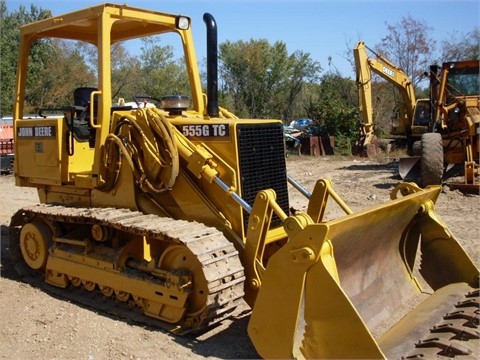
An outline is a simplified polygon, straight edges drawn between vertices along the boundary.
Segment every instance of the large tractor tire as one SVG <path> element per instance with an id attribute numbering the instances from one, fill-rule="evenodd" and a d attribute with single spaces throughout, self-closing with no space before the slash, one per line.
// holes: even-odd
<path id="1" fill-rule="evenodd" d="M 421 141 L 418 141 L 418 140 L 414 142 L 412 146 L 412 152 L 411 156 L 421 156 Z"/>
<path id="2" fill-rule="evenodd" d="M 422 186 L 435 185 L 440 185 L 442 181 L 444 169 L 444 158 L 441 134 L 435 133 L 424 133 L 421 138 L 421 176 Z"/>

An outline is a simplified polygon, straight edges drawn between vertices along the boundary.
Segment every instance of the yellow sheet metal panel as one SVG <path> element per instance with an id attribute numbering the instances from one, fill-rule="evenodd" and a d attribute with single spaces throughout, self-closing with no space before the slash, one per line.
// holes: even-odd
<path id="1" fill-rule="evenodd" d="M 24 119 L 16 121 L 16 152 L 22 156 L 16 156 L 18 176 L 29 179 L 33 183 L 59 185 L 73 182 L 76 174 L 81 173 L 84 178 L 90 174 L 93 160 L 94 149 L 90 147 L 88 141 L 78 142 L 68 130 L 63 117 L 57 118 L 35 119 Z M 91 183 L 83 180 L 83 184 L 90 188 L 94 187 Z"/>
<path id="2" fill-rule="evenodd" d="M 65 175 L 66 149 L 60 145 L 62 143 L 57 139 L 63 132 L 63 118 L 57 118 L 55 119 L 39 119 L 17 120 L 15 126 L 16 134 L 16 153 L 22 156 L 16 156 L 18 176 L 24 177 L 35 178 L 38 182 L 43 183 L 60 184 Z"/>

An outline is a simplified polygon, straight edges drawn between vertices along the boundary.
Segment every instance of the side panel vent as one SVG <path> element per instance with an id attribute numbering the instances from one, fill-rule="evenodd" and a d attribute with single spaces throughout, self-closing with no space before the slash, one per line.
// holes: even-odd
<path id="1" fill-rule="evenodd" d="M 239 163 L 241 178 L 241 187 L 243 199 L 252 205 L 258 192 L 264 189 L 272 189 L 276 192 L 278 205 L 289 215 L 289 206 L 286 167 L 285 154 L 282 124 L 239 124 L 237 127 L 239 150 Z M 272 225 L 277 226 L 281 225 L 280 219 L 274 215 Z M 248 214 L 244 213 L 244 225 L 246 229 L 248 222 Z"/>

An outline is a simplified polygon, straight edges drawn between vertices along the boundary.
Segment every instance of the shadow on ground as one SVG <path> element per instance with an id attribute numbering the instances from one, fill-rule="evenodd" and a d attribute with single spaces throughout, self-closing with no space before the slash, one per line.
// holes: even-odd
<path id="1" fill-rule="evenodd" d="M 112 319 L 122 321 L 130 325 L 140 326 L 151 331 L 160 331 L 177 343 L 189 349 L 195 354 L 205 357 L 215 357 L 225 359 L 249 359 L 260 358 L 247 334 L 247 327 L 250 316 L 250 311 L 235 313 L 224 321 L 227 326 L 221 331 L 214 327 L 209 328 L 199 333 L 183 335 L 175 335 L 160 326 L 152 325 L 155 321 L 141 314 L 137 311 L 130 311 L 132 315 L 125 315 L 121 307 L 128 307 L 113 299 L 107 299 L 97 291 L 90 293 L 80 288 L 75 288 L 71 285 L 66 289 L 60 289 L 49 285 L 41 281 L 24 280 L 15 270 L 9 255 L 9 232 L 7 226 L 1 224 L 1 254 L 0 273 L 2 278 L 23 283 L 27 283 L 34 288 L 38 289 L 59 300 L 72 302 L 84 309 Z M 84 297 L 91 297 L 90 305 L 84 301 Z M 72 296 L 65 296 L 68 291 L 70 295 L 72 291 L 76 293 Z M 97 303 L 104 308 L 99 310 Z M 84 293 L 78 296 L 79 292 Z M 216 345 L 212 346 L 213 341 Z"/>

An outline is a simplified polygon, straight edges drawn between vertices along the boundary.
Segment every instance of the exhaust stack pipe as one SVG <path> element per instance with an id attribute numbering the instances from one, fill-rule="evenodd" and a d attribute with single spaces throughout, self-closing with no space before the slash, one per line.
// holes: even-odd
<path id="1" fill-rule="evenodd" d="M 209 13 L 205 13 L 203 17 L 207 30 L 207 96 L 208 100 L 207 107 L 207 112 L 210 117 L 219 117 L 218 92 L 218 51 L 217 28 L 215 18 Z"/>

